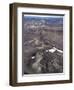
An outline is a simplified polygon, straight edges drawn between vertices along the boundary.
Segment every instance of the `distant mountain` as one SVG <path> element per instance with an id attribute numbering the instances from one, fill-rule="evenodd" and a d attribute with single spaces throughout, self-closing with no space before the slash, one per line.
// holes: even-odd
<path id="1" fill-rule="evenodd" d="M 30 16 L 26 16 L 25 15 L 24 20 L 27 24 L 27 22 L 31 23 L 34 22 L 39 22 L 37 23 L 41 22 L 43 24 L 55 24 L 58 25 L 56 24 L 62 25 L 63 23 L 63 17 L 57 17 L 59 16 L 55 17 L 38 17 Z"/>

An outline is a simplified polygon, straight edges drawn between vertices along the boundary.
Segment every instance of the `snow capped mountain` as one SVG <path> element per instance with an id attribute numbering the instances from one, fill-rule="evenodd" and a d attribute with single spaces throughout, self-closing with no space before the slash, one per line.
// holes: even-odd
<path id="1" fill-rule="evenodd" d="M 51 49 L 45 51 L 48 52 L 54 53 L 56 51 L 60 52 L 58 53 L 63 53 L 63 51 L 58 49 L 54 47 Z"/>

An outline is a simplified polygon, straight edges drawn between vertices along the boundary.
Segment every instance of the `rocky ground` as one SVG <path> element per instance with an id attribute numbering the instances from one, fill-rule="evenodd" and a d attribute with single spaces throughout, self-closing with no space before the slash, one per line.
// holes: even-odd
<path id="1" fill-rule="evenodd" d="M 28 56 L 28 54 L 25 58 L 27 61 L 24 63 L 25 67 L 24 66 L 25 70 L 24 74 L 34 74 L 37 73 L 35 74 L 40 73 L 62 73 L 63 71 L 63 53 L 57 51 L 57 50 L 53 52 L 53 53 L 48 51 L 47 53 L 47 50 L 44 49 L 42 50 L 43 49 L 32 52 L 34 51 L 32 51 L 31 55 Z"/>

